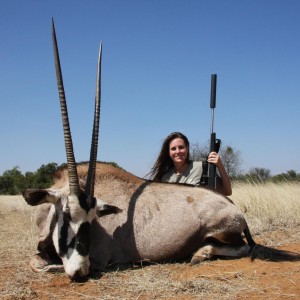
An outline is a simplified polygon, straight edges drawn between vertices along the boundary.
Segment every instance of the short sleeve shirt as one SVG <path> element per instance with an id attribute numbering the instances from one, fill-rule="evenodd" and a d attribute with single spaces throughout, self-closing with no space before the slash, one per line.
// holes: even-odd
<path id="1" fill-rule="evenodd" d="M 200 181 L 202 174 L 203 170 L 202 165 L 202 161 L 190 161 L 185 171 L 181 174 L 176 174 L 174 169 L 173 168 L 163 176 L 161 181 L 163 182 L 176 183 L 184 183 L 194 185 L 200 185 Z"/>

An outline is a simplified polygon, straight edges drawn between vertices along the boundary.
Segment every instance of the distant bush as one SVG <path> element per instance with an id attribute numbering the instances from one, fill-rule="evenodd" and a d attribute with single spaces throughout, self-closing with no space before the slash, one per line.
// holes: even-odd
<path id="1" fill-rule="evenodd" d="M 57 164 L 52 162 L 41 166 L 37 171 L 33 172 L 27 172 L 23 175 L 17 166 L 10 170 L 5 171 L 0 178 L 0 195 L 16 195 L 20 194 L 23 190 L 28 188 L 39 189 L 49 188 L 53 183 L 53 175 L 58 169 L 66 167 L 66 164 L 57 165 Z M 117 163 L 113 162 L 107 162 L 116 167 L 120 168 Z"/>
<path id="2" fill-rule="evenodd" d="M 15 195 L 20 194 L 24 189 L 29 188 L 48 188 L 53 182 L 53 173 L 57 170 L 58 166 L 56 163 L 48 163 L 47 165 L 43 165 L 35 172 L 26 172 L 24 176 L 19 169 L 19 167 L 15 167 L 12 169 L 4 172 L 2 176 L 0 176 L 0 194 Z"/>
<path id="3" fill-rule="evenodd" d="M 269 169 L 259 168 L 253 168 L 246 174 L 241 174 L 232 178 L 231 178 L 233 182 L 241 182 L 255 184 L 260 184 L 273 182 L 274 183 L 296 182 L 300 182 L 300 175 L 298 172 L 297 174 L 295 170 L 290 170 L 285 173 L 283 173 L 273 176 L 270 175 L 270 171 Z"/>

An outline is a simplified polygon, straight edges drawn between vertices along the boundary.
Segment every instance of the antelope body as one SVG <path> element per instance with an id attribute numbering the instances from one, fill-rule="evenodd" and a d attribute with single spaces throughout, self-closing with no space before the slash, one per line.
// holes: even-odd
<path id="1" fill-rule="evenodd" d="M 85 275 L 96 270 L 102 270 L 109 264 L 135 262 L 146 260 L 157 262 L 184 259 L 192 256 L 192 264 L 210 258 L 214 255 L 237 256 L 242 256 L 247 254 L 250 248 L 242 239 L 242 233 L 247 227 L 246 221 L 238 208 L 226 197 L 208 189 L 184 185 L 152 182 L 141 179 L 109 164 L 97 163 L 97 169 L 95 179 L 95 197 L 101 200 L 90 215 L 89 252 L 89 268 L 85 271 Z M 58 174 L 54 186 L 48 190 L 27 190 L 24 194 L 26 201 L 33 205 L 49 202 L 54 204 L 40 206 L 37 212 L 37 221 L 40 231 L 39 250 L 46 253 L 54 245 L 59 255 L 60 251 L 58 239 L 62 238 L 61 230 L 64 226 L 67 205 L 64 199 L 68 199 L 69 191 L 68 173 L 65 168 Z M 88 166 L 84 164 L 77 167 L 80 182 L 85 182 Z M 34 270 L 46 270 L 50 267 L 46 264 L 42 268 L 34 267 L 39 264 L 40 257 L 35 257 L 31 263 Z M 71 218 L 77 219 L 78 210 L 69 207 Z M 65 269 L 72 278 L 76 272 L 65 265 Z M 68 238 L 70 244 L 75 235 Z M 71 252 L 76 250 L 71 247 Z"/>
<path id="2" fill-rule="evenodd" d="M 51 271 L 56 268 L 56 260 L 60 258 L 64 270 L 71 279 L 78 280 L 95 270 L 100 270 L 112 263 L 124 263 L 144 260 L 155 261 L 177 260 L 192 256 L 192 264 L 198 263 L 215 255 L 236 256 L 244 256 L 256 244 L 252 239 L 245 220 L 238 208 L 226 197 L 208 189 L 183 185 L 159 183 L 144 180 L 108 164 L 96 163 L 97 154 L 100 108 L 100 90 L 102 45 L 99 52 L 94 121 L 90 157 L 89 163 L 77 166 L 75 161 L 59 58 L 54 25 L 52 20 L 52 32 L 57 79 L 65 141 L 67 161 L 67 167 L 56 174 L 55 184 L 50 189 L 38 190 L 29 189 L 23 192 L 23 196 L 29 205 L 39 205 L 37 213 L 37 223 L 40 235 L 38 249 L 40 253 L 33 257 L 30 264 L 34 271 Z M 244 231 L 248 244 L 241 238 Z"/>

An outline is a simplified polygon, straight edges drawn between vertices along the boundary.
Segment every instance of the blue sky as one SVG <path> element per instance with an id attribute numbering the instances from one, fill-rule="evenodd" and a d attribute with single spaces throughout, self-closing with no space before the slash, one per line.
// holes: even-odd
<path id="1" fill-rule="evenodd" d="M 191 143 L 207 144 L 210 133 L 210 80 L 213 73 L 218 74 L 217 95 L 217 106 L 215 112 L 215 132 L 225 145 L 230 145 L 241 152 L 244 172 L 253 167 L 269 168 L 273 175 L 293 169 L 300 173 L 299 147 L 300 109 L 300 0 L 226 0 L 188 0 L 146 0 L 34 1 L 1 0 L 0 33 L 1 38 L 0 55 L 0 113 L 0 173 L 16 166 L 23 172 L 34 171 L 42 165 L 50 162 L 65 163 L 64 146 L 54 66 L 51 33 L 51 17 L 55 23 L 76 158 L 77 162 L 87 160 L 89 156 L 95 88 L 97 56 L 100 40 L 103 46 L 101 122 L 98 160 L 113 161 L 139 177 L 148 173 L 159 151 L 163 140 L 170 132 L 180 131 L 187 135 Z"/>

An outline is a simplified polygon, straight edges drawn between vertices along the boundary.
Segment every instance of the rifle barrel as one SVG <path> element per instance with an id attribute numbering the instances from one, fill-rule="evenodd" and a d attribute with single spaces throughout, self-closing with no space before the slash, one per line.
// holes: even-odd
<path id="1" fill-rule="evenodd" d="M 211 77 L 211 97 L 210 108 L 212 108 L 212 109 L 216 107 L 216 92 L 217 78 L 217 74 L 212 74 Z"/>
<path id="2" fill-rule="evenodd" d="M 211 135 L 214 131 L 214 109 L 216 106 L 216 92 L 217 78 L 217 74 L 212 74 L 211 77 L 211 97 L 210 101 L 211 115 Z"/>

